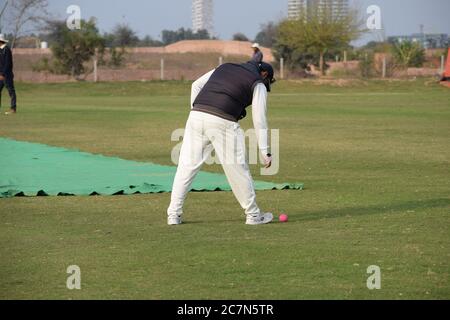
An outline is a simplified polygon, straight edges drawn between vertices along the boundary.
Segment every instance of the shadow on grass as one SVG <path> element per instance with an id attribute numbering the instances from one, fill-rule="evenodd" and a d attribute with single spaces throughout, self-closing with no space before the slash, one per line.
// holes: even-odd
<path id="1" fill-rule="evenodd" d="M 435 199 L 411 201 L 406 202 L 383 205 L 360 207 L 341 208 L 335 209 L 329 209 L 312 212 L 311 211 L 301 215 L 294 217 L 290 220 L 291 222 L 312 221 L 324 219 L 329 219 L 347 217 L 354 217 L 390 213 L 403 213 L 405 212 L 414 213 L 414 210 L 450 207 L 450 199 L 440 198 L 442 199 Z"/>
<path id="2" fill-rule="evenodd" d="M 309 221 L 314 221 L 324 219 L 330 219 L 346 217 L 353 217 L 391 213 L 402 213 L 406 212 L 413 213 L 417 210 L 422 209 L 443 208 L 448 206 L 450 210 L 450 199 L 440 198 L 442 199 L 435 199 L 412 201 L 405 202 L 388 205 L 364 206 L 346 208 L 330 209 L 315 211 L 310 211 L 296 216 L 290 215 L 289 220 L 290 223 Z M 239 217 L 231 217 L 228 219 L 214 219 L 202 221 L 189 220 L 189 216 L 183 223 L 185 225 L 193 225 L 215 223 L 245 223 L 245 216 Z M 274 223 L 278 223 L 278 216 L 274 215 Z"/>

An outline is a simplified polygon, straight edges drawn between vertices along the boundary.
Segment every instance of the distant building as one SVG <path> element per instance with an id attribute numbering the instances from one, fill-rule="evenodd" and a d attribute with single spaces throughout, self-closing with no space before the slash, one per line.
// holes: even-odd
<path id="1" fill-rule="evenodd" d="M 288 0 L 288 19 L 298 19 L 302 11 L 307 13 L 307 16 L 311 14 L 316 7 L 318 11 L 328 8 L 331 12 L 334 17 L 341 17 L 348 14 L 349 7 L 349 0 Z"/>
<path id="2" fill-rule="evenodd" d="M 303 11 L 301 10 L 306 10 L 307 6 L 307 0 L 289 0 L 288 3 L 288 18 L 291 19 L 295 19 L 299 18 L 300 14 Z"/>
<path id="3" fill-rule="evenodd" d="M 192 5 L 192 20 L 193 28 L 192 28 L 194 32 L 198 32 L 200 30 L 207 30 L 210 36 L 212 37 L 214 32 L 213 21 L 213 0 L 193 0 Z"/>
<path id="4" fill-rule="evenodd" d="M 450 39 L 448 34 L 422 34 L 414 34 L 407 36 L 392 36 L 388 38 L 388 42 L 393 43 L 412 42 L 419 43 L 423 48 L 428 49 L 447 48 L 450 44 Z"/>

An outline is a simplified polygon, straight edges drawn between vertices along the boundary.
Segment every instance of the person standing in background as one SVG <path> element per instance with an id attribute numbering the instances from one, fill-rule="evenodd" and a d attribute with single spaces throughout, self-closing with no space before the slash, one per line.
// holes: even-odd
<path id="1" fill-rule="evenodd" d="M 7 46 L 8 40 L 6 40 L 3 34 L 0 34 L 0 108 L 1 106 L 1 95 L 4 87 L 6 86 L 11 100 L 10 110 L 4 113 L 8 115 L 10 114 L 14 114 L 17 112 L 16 99 L 16 94 L 14 86 L 13 61 L 12 53 L 11 49 Z"/>
<path id="2" fill-rule="evenodd" d="M 251 61 L 253 61 L 257 63 L 262 63 L 263 61 L 263 55 L 262 51 L 261 51 L 258 43 L 254 43 L 252 46 L 254 53 Z"/>

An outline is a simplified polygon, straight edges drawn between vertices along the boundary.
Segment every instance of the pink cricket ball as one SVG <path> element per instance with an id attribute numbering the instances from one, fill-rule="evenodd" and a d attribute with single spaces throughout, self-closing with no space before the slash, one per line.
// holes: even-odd
<path id="1" fill-rule="evenodd" d="M 281 214 L 279 217 L 279 221 L 282 222 L 288 222 L 288 216 L 285 214 Z"/>

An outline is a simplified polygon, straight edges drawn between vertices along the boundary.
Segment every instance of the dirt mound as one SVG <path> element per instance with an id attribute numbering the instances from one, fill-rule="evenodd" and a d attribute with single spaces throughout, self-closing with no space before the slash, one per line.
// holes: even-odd
<path id="1" fill-rule="evenodd" d="M 170 45 L 165 47 L 165 53 L 186 53 L 191 52 L 208 53 L 210 52 L 219 53 L 225 56 L 232 55 L 247 56 L 252 57 L 252 51 L 251 47 L 252 43 L 248 42 L 238 41 L 207 40 L 206 40 L 185 40 Z M 264 55 L 264 61 L 273 62 L 274 58 L 271 49 L 262 47 L 261 50 Z"/>

